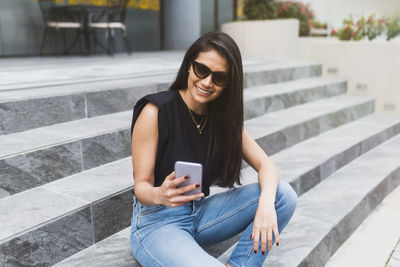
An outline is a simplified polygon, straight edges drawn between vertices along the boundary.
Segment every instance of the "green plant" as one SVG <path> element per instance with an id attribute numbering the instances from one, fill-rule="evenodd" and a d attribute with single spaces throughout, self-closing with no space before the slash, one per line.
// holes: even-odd
<path id="1" fill-rule="evenodd" d="M 310 32 L 310 29 L 314 15 L 310 8 L 310 5 L 307 5 L 301 2 L 282 1 L 264 0 L 246 0 L 244 4 L 243 12 L 247 20 L 253 20 L 268 19 L 291 18 L 295 18 L 299 20 L 300 26 L 299 32 L 301 36 L 308 36 Z"/>
<path id="2" fill-rule="evenodd" d="M 365 19 L 363 15 L 356 23 L 357 26 L 361 27 L 361 33 L 363 37 L 366 36 L 370 40 L 372 40 L 383 33 L 385 28 L 385 23 L 384 19 L 379 18 L 376 18 L 375 14 L 374 14 Z"/>
<path id="3" fill-rule="evenodd" d="M 329 34 L 327 34 L 327 30 L 328 26 L 327 23 L 323 23 L 317 20 L 313 20 L 312 22 L 311 31 L 311 35 L 315 37 L 325 37 Z"/>
<path id="4" fill-rule="evenodd" d="M 273 0 L 246 0 L 244 3 L 243 9 L 243 13 L 246 19 L 251 20 L 272 19 L 276 18 L 276 13 L 274 9 L 273 2 Z"/>
<path id="5" fill-rule="evenodd" d="M 388 41 L 400 35 L 400 15 L 394 15 L 382 18 L 377 18 L 374 14 L 366 18 L 363 15 L 359 20 L 355 21 L 351 15 L 348 19 L 343 20 L 343 26 L 339 29 L 337 31 L 333 29 L 330 35 L 337 36 L 341 40 L 359 40 L 366 37 L 370 40 L 372 40 L 386 31 L 386 35 Z"/>
<path id="6" fill-rule="evenodd" d="M 323 23 L 317 20 L 313 20 L 312 23 L 312 27 L 315 29 L 327 29 L 327 23 Z"/>
<path id="7" fill-rule="evenodd" d="M 386 17 L 385 22 L 386 20 L 386 26 L 387 30 L 386 31 L 387 39 L 388 41 L 400 35 L 400 16 L 398 15 L 392 15 L 394 16 Z"/>
<path id="8" fill-rule="evenodd" d="M 362 25 L 357 25 L 357 23 L 353 21 L 353 17 L 350 15 L 348 19 L 344 19 L 343 22 L 343 26 L 337 30 L 337 31 L 333 29 L 331 33 L 331 35 L 336 36 L 341 40 L 353 40 L 357 41 L 362 39 L 364 35 L 363 34 Z"/>
<path id="9" fill-rule="evenodd" d="M 277 14 L 277 18 L 295 18 L 299 20 L 300 28 L 299 30 L 300 36 L 306 36 L 310 35 L 310 30 L 314 16 L 309 4 L 305 4 L 301 2 L 280 1 L 278 2 L 274 2 L 274 8 Z"/>

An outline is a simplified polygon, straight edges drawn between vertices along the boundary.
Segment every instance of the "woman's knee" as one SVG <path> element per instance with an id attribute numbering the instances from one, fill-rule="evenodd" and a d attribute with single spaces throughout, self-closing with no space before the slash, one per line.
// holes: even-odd
<path id="1" fill-rule="evenodd" d="M 279 182 L 276 194 L 276 202 L 280 201 L 283 204 L 288 208 L 295 209 L 297 202 L 297 198 L 298 198 L 297 194 L 294 190 L 290 184 L 285 181 L 279 181 Z M 259 183 L 255 183 L 244 186 L 247 193 L 246 194 L 258 199 L 260 197 L 261 191 Z"/>
<path id="2" fill-rule="evenodd" d="M 297 200 L 298 198 L 297 194 L 294 190 L 290 184 L 284 181 L 280 181 L 278 187 L 277 191 L 276 198 L 277 205 L 282 206 L 283 206 L 287 213 L 293 214 L 295 210 L 297 204 Z"/>
<path id="3" fill-rule="evenodd" d="M 250 184 L 243 186 L 246 187 L 245 194 L 248 201 L 252 200 L 250 201 L 257 203 L 256 207 L 257 205 L 261 195 L 261 188 L 259 183 L 258 182 Z"/>

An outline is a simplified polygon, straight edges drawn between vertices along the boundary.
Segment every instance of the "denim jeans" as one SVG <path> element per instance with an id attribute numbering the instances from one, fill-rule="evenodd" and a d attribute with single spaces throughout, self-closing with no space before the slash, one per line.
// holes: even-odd
<path id="1" fill-rule="evenodd" d="M 161 205 L 146 206 L 135 200 L 131 225 L 130 242 L 132 251 L 137 261 L 143 266 L 164 266 L 168 267 L 187 266 L 226 266 L 204 251 L 201 246 L 213 244 L 227 239 L 243 231 L 240 239 L 229 259 L 228 263 L 233 266 L 261 266 L 269 253 L 261 254 L 261 241 L 256 255 L 253 249 L 253 242 L 250 238 L 253 226 L 253 221 L 258 205 L 260 193 L 259 183 L 254 183 L 203 198 L 197 201 L 192 201 L 178 207 L 169 207 Z M 288 183 L 281 181 L 277 189 L 275 205 L 277 216 L 279 233 L 287 225 L 295 210 L 297 199 L 297 195 Z"/>

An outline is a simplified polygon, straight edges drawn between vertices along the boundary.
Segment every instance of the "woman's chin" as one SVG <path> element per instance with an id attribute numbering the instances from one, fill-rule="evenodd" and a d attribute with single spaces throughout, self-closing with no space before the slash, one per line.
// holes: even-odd
<path id="1" fill-rule="evenodd" d="M 208 94 L 203 93 L 200 91 L 195 87 L 194 87 L 192 91 L 193 93 L 194 98 L 197 102 L 202 103 L 207 103 L 213 100 L 214 98 L 214 93 Z"/>

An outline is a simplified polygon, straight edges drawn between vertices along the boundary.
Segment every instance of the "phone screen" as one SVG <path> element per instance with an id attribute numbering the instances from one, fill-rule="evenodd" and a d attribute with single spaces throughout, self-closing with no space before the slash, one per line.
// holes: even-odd
<path id="1" fill-rule="evenodd" d="M 181 161 L 177 161 L 175 164 L 175 176 L 176 178 L 187 175 L 189 176 L 189 179 L 184 182 L 183 182 L 177 186 L 179 188 L 190 184 L 194 184 L 199 183 L 200 187 L 188 192 L 182 194 L 185 195 L 189 195 L 201 193 L 202 185 L 202 165 L 199 163 L 187 162 Z"/>

